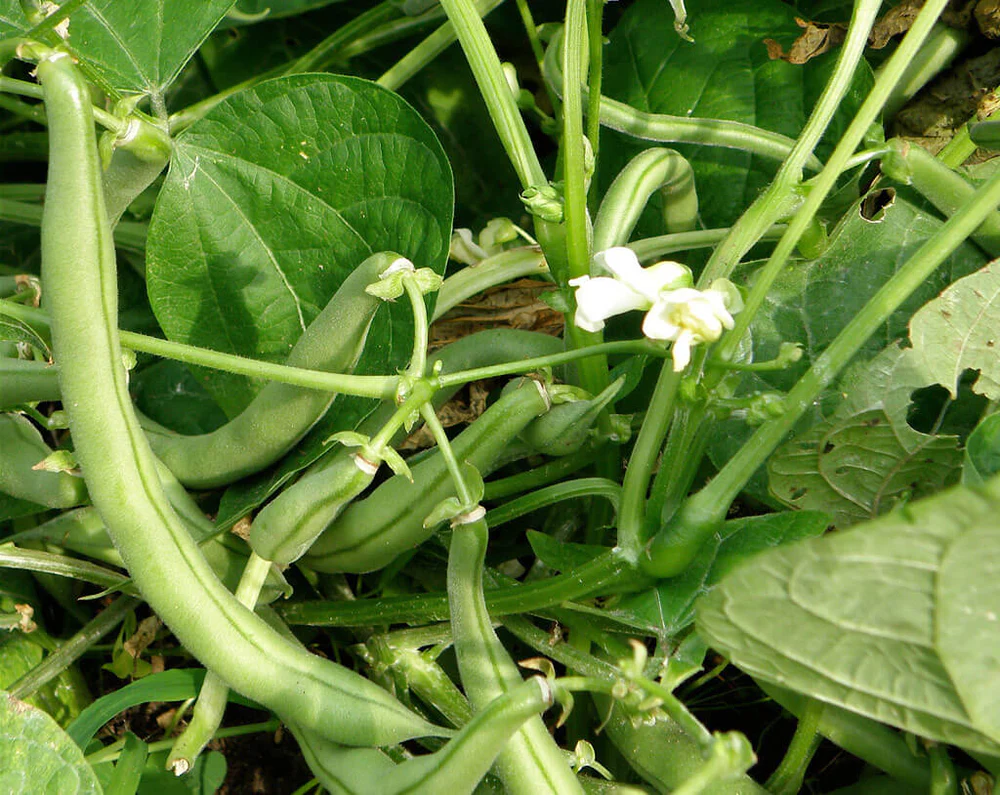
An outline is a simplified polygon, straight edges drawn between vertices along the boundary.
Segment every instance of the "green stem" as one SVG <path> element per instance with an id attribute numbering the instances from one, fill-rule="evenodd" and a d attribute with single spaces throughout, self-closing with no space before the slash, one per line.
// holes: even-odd
<path id="1" fill-rule="evenodd" d="M 273 733 L 281 728 L 282 722 L 276 718 L 265 722 L 261 722 L 222 729 L 217 732 L 215 737 L 219 739 L 249 735 L 255 733 Z M 86 756 L 86 761 L 93 766 L 104 763 L 116 761 L 121 754 L 124 744 L 124 740 L 120 740 Z M 150 755 L 170 749 L 174 743 L 174 739 L 168 739 L 147 744 Z"/>
<path id="2" fill-rule="evenodd" d="M 885 103 L 882 116 L 888 120 L 929 82 L 948 67 L 961 52 L 969 42 L 969 36 L 965 31 L 936 23 L 925 42 L 909 61 Z M 877 77 L 887 66 L 883 65 L 876 74 Z"/>
<path id="3" fill-rule="evenodd" d="M 472 0 L 442 0 L 442 5 L 455 28 L 458 39 L 469 63 L 492 120 L 507 154 L 524 188 L 547 184 L 547 179 L 532 145 L 531 139 L 503 73 L 499 58 L 477 10 Z"/>
<path id="4" fill-rule="evenodd" d="M 583 111 L 581 91 L 587 71 L 587 35 L 586 0 L 568 0 L 565 25 L 564 45 L 562 52 L 564 78 L 563 87 L 563 126 L 560 152 L 562 156 L 565 206 L 564 213 L 566 229 L 566 248 L 570 278 L 589 275 L 590 249 L 588 238 L 587 200 L 585 183 L 586 169 L 583 127 Z"/>
<path id="5" fill-rule="evenodd" d="M 784 212 L 819 140 L 844 99 L 867 44 L 868 36 L 881 4 L 880 0 L 860 0 L 854 8 L 846 39 L 843 44 L 833 73 L 795 145 L 766 192 L 751 207 L 752 212 L 745 213 L 733 228 L 731 234 L 713 254 L 698 283 L 706 286 L 718 278 L 728 277 L 744 254 Z M 872 116 L 862 126 L 859 120 L 868 117 L 867 103 L 863 105 L 835 153 L 821 173 L 835 180 L 847 157 L 853 153 L 881 104 L 881 99 Z M 799 212 L 803 229 L 815 213 Z M 798 242 L 799 232 L 788 247 L 788 252 Z M 848 134 L 852 136 L 850 147 L 844 143 Z M 790 228 L 781 241 L 788 239 L 791 233 Z M 784 263 L 787 253 L 782 253 L 780 262 Z M 809 196 L 810 200 L 817 189 L 814 187 Z"/>
<path id="6" fill-rule="evenodd" d="M 426 403 L 421 406 L 420 413 L 433 436 L 455 486 L 458 499 L 465 510 L 471 510 L 477 502 L 473 496 L 463 475 L 446 432 L 430 404 Z"/>
<path id="7" fill-rule="evenodd" d="M 621 487 L 613 481 L 603 478 L 582 478 L 576 480 L 563 482 L 537 491 L 506 503 L 500 507 L 490 510 L 487 515 L 487 521 L 490 528 L 494 528 L 544 507 L 567 500 L 588 497 L 605 497 L 616 510 L 620 500 Z"/>
<path id="8" fill-rule="evenodd" d="M 139 599 L 122 595 L 70 638 L 59 645 L 58 649 L 47 656 L 42 662 L 13 683 L 7 689 L 10 696 L 23 700 L 28 698 L 40 688 L 58 676 L 78 659 L 89 649 L 121 623 L 127 614 L 139 604 Z"/>
<path id="9" fill-rule="evenodd" d="M 513 614 L 535 612 L 561 603 L 625 588 L 640 589 L 649 585 L 651 581 L 637 574 L 636 569 L 617 552 L 612 550 L 597 557 L 573 571 L 528 584 L 487 591 L 485 597 L 490 614 L 495 617 Z M 278 606 L 277 610 L 287 623 L 317 626 L 361 626 L 400 623 L 412 625 L 449 619 L 447 595 L 430 593 L 414 596 L 388 597 L 347 602 L 302 602 Z"/>
<path id="10" fill-rule="evenodd" d="M 930 31 L 948 0 L 929 0 L 922 8 L 913 24 L 894 54 L 884 66 L 882 72 L 862 106 L 842 137 L 821 174 L 813 180 L 808 195 L 766 264 L 758 273 L 743 310 L 735 317 L 735 326 L 720 343 L 717 355 L 722 359 L 731 359 L 774 282 L 826 197 L 833 188 L 845 165 L 880 112 L 888 96 Z M 847 42 L 839 60 L 837 74 L 841 63 L 850 61 L 853 74 L 853 54 L 848 58 L 848 46 L 856 46 L 860 57 L 865 42 L 856 42 L 857 33 L 864 31 L 866 38 L 879 3 L 873 0 L 856 6 Z M 732 268 L 713 268 L 710 261 L 699 283 L 707 285 L 715 278 L 728 275 Z M 821 105 L 828 96 L 838 104 L 842 98 L 842 92 L 831 92 L 832 79 L 821 99 Z M 844 79 L 843 91 L 848 87 Z M 830 116 L 836 109 L 835 105 L 830 111 Z M 862 9 L 868 16 L 861 17 Z M 826 127 L 825 122 L 817 135 Z"/>
<path id="11" fill-rule="evenodd" d="M 283 69 L 283 74 L 297 74 L 323 70 L 336 61 L 344 47 L 362 35 L 368 33 L 384 23 L 400 16 L 399 4 L 393 0 L 386 0 L 362 13 L 339 28 L 297 59 Z"/>
<path id="12" fill-rule="evenodd" d="M 565 477 L 576 472 L 593 463 L 596 453 L 592 450 L 584 450 L 576 454 L 554 459 L 540 466 L 519 474 L 486 483 L 485 500 L 494 500 L 539 488 L 548 484 L 560 481 Z"/>
<path id="13" fill-rule="evenodd" d="M 393 91 L 398 89 L 454 42 L 457 37 L 454 24 L 448 21 L 429 35 L 377 79 L 378 84 Z M 474 7 L 480 17 L 484 17 L 501 4 L 504 0 L 480 0 Z"/>
<path id="14" fill-rule="evenodd" d="M 643 530 L 649 481 L 667 430 L 671 423 L 677 390 L 682 379 L 682 374 L 673 371 L 672 360 L 667 359 L 663 363 L 644 421 L 640 429 L 627 466 L 622 487 L 622 500 L 618 518 L 618 528 L 617 543 L 624 556 L 633 563 L 638 561 L 643 540 Z"/>
<path id="15" fill-rule="evenodd" d="M 444 374 L 440 375 L 437 380 L 439 387 L 444 388 L 461 385 L 473 381 L 505 375 L 519 374 L 546 367 L 551 367 L 588 358 L 613 354 L 633 354 L 654 356 L 660 358 L 669 357 L 669 352 L 661 346 L 645 340 L 602 343 L 547 356 Z"/>
<path id="16" fill-rule="evenodd" d="M 774 795 L 796 795 L 801 788 L 807 768 L 823 737 L 817 732 L 824 707 L 822 702 L 810 699 L 800 718 L 794 735 L 779 766 L 768 779 L 765 786 Z"/>
<path id="17" fill-rule="evenodd" d="M 191 364 L 243 375 L 314 389 L 381 399 L 392 399 L 398 387 L 399 376 L 363 376 L 330 373 L 265 362 L 129 332 L 120 331 L 120 338 L 125 348 Z M 6 301 L 0 301 L 0 316 L 12 317 L 49 329 L 49 319 L 45 312 Z"/>
<path id="18" fill-rule="evenodd" d="M 600 116 L 599 112 L 603 77 L 603 51 L 604 41 L 602 29 L 604 0 L 588 0 L 587 7 L 588 46 L 590 67 L 588 76 L 587 137 L 590 143 L 594 161 L 598 163 L 600 129 Z M 592 185 L 592 192 L 596 189 Z"/>
<path id="19" fill-rule="evenodd" d="M 640 260 L 645 261 L 655 259 L 671 253 L 701 248 L 713 248 L 730 234 L 730 228 L 719 228 L 675 233 L 632 241 L 626 245 L 632 249 Z M 779 224 L 770 226 L 760 237 L 759 241 L 772 241 L 780 239 L 787 227 Z"/>
<path id="20" fill-rule="evenodd" d="M 544 49 L 527 0 L 515 0 L 524 27 L 540 74 L 542 73 L 544 58 Z M 555 94 L 546 82 L 544 86 L 554 111 L 558 114 L 559 103 Z"/>
<path id="21" fill-rule="evenodd" d="M 7 77 L 0 76 L 0 93 L 7 93 L 37 99 L 43 99 L 43 90 L 38 84 Z M 122 134 L 129 120 L 120 118 L 98 107 L 93 107 L 94 119 L 103 127 L 117 134 Z"/>
<path id="22" fill-rule="evenodd" d="M 10 568 L 47 574 L 78 580 L 110 589 L 118 590 L 130 595 L 137 595 L 137 591 L 126 576 L 108 568 L 85 561 L 44 551 L 24 549 L 9 545 L 0 546 L 0 569 Z"/>
<path id="23" fill-rule="evenodd" d="M 885 321 L 983 221 L 1000 202 L 1000 172 L 996 172 L 974 195 L 971 201 L 943 225 L 900 269 L 850 321 L 786 396 L 784 415 L 763 424 L 707 486 L 687 501 L 675 521 L 658 532 L 642 561 L 642 566 L 648 573 L 662 577 L 675 576 L 687 566 L 704 539 L 724 518 L 732 502 L 753 474 L 791 430 L 802 415 L 848 363 L 863 344 Z"/>

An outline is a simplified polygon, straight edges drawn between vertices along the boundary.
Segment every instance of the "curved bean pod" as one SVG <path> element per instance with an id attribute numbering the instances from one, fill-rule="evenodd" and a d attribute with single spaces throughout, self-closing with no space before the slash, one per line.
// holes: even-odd
<path id="1" fill-rule="evenodd" d="M 438 503 L 456 493 L 443 456 L 438 451 L 412 467 L 413 482 L 398 474 L 382 484 L 367 498 L 349 506 L 316 542 L 303 560 L 308 567 L 318 571 L 364 573 L 383 567 L 399 554 L 418 545 L 430 537 L 435 528 L 424 528 L 424 520 Z M 524 381 L 521 387 L 503 396 L 455 439 L 452 445 L 457 460 L 470 462 L 484 475 L 491 471 L 512 440 L 533 419 L 548 409 L 547 396 L 530 381 Z"/>
<path id="2" fill-rule="evenodd" d="M 522 685 L 522 676 L 494 631 L 484 598 L 482 583 L 483 564 L 488 543 L 488 531 L 485 517 L 468 523 L 456 526 L 452 535 L 447 572 L 449 603 L 455 651 L 464 689 L 472 705 L 478 710 L 485 710 L 494 699 Z M 524 724 L 497 759 L 499 773 L 507 791 L 513 795 L 540 795 L 544 793 L 583 793 L 582 788 L 563 754 L 550 735 L 540 718 L 532 718 Z"/>
<path id="3" fill-rule="evenodd" d="M 44 441 L 35 426 L 25 417 L 14 414 L 0 414 L 0 492 L 50 508 L 61 509 L 71 508 L 85 502 L 87 498 L 87 488 L 82 478 L 67 473 L 36 470 L 32 468 L 53 452 Z"/>
<path id="4" fill-rule="evenodd" d="M 183 484 L 198 488 L 209 488 L 228 484 L 260 470 L 273 463 L 292 448 L 325 413 L 336 395 L 330 393 L 273 382 L 266 385 L 242 413 L 214 432 L 193 436 L 184 436 L 170 433 L 152 423 L 145 424 L 153 450 Z M 321 313 L 308 327 L 289 355 L 287 365 L 346 373 L 353 368 L 361 354 L 370 324 L 381 301 L 364 291 L 399 255 L 383 252 L 369 257 L 350 274 Z"/>
<path id="5" fill-rule="evenodd" d="M 403 795 L 407 793 L 446 793 L 457 795 L 472 793 L 512 735 L 524 722 L 550 707 L 553 700 L 549 684 L 539 677 L 533 677 L 498 697 L 466 724 L 458 734 L 438 751 L 394 765 L 385 754 L 376 749 L 344 748 L 295 727 L 291 727 L 313 772 L 329 791 L 349 795 Z"/>
<path id="6" fill-rule="evenodd" d="M 103 199 L 89 90 L 66 54 L 58 53 L 41 57 L 36 71 L 44 89 L 51 145 L 49 182 L 42 234 L 43 277 L 52 324 L 53 349 L 60 366 L 60 385 L 77 455 L 93 499 L 139 590 L 185 647 L 236 690 L 335 741 L 367 745 L 393 743 L 421 735 L 448 735 L 450 731 L 432 726 L 364 677 L 295 647 L 223 588 L 165 497 L 154 458 L 130 403 L 117 328 L 117 291 L 114 248 Z"/>
<path id="7" fill-rule="evenodd" d="M 252 523 L 250 542 L 259 556 L 283 565 L 298 559 L 322 532 L 371 481 L 370 475 L 365 482 L 347 450 L 339 450 L 311 465 L 299 480 L 287 488 L 260 511 Z M 443 372 L 452 372 L 504 362 L 553 354 L 562 351 L 563 342 L 550 336 L 533 332 L 499 329 L 475 333 L 452 343 L 429 357 L 428 370 L 440 361 Z M 377 433 L 394 413 L 396 407 L 386 402 L 358 427 L 363 434 Z M 436 407 L 442 405 L 458 388 L 439 389 L 431 401 Z"/>

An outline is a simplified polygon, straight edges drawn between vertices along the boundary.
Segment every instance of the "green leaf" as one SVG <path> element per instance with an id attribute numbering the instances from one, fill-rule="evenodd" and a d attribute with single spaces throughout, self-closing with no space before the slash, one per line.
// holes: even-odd
<path id="1" fill-rule="evenodd" d="M 92 770 L 84 759 L 82 752 L 52 718 L 40 710 L 0 692 L 0 791 L 13 793 L 48 792 L 71 795 L 100 794 L 102 790 Z"/>
<path id="2" fill-rule="evenodd" d="M 567 572 L 575 569 L 608 550 L 603 546 L 560 541 L 545 533 L 529 529 L 526 534 L 529 543 L 535 555 L 545 566 L 559 572 Z"/>
<path id="3" fill-rule="evenodd" d="M 200 690 L 205 674 L 205 669 L 174 669 L 147 676 L 97 700 L 83 711 L 67 729 L 68 734 L 80 748 L 85 748 L 97 731 L 117 714 L 133 706 L 154 701 L 180 701 L 195 697 Z"/>
<path id="4" fill-rule="evenodd" d="M 279 363 L 353 268 L 375 251 L 395 250 L 419 265 L 443 272 L 450 238 L 452 199 L 450 166 L 430 128 L 398 96 L 359 78 L 311 74 L 269 80 L 227 99 L 177 139 L 169 171 L 150 224 L 147 275 L 151 303 L 167 338 Z M 402 365 L 409 354 L 412 323 L 408 306 L 380 309 L 391 321 L 375 322 L 364 357 L 379 362 L 382 374 Z M 240 412 L 257 389 L 242 377 L 211 374 L 204 384 L 228 416 Z"/>
<path id="5" fill-rule="evenodd" d="M 780 371 L 745 374 L 738 395 L 770 390 L 788 391 L 847 324 L 916 250 L 941 228 L 942 222 L 896 195 L 880 212 L 875 221 L 862 216 L 862 199 L 851 206 L 831 235 L 829 246 L 820 258 L 786 267 L 769 293 L 752 323 L 753 361 L 769 361 L 778 356 L 784 342 L 802 342 L 803 359 Z M 987 259 L 975 246 L 963 242 L 860 349 L 857 360 L 873 359 L 885 348 L 905 336 L 908 321 L 921 306 L 934 298 L 952 282 L 982 267 Z M 708 451 L 715 465 L 722 466 L 754 431 L 741 420 L 732 419 L 716 424 Z M 813 412 L 796 427 L 796 433 L 803 434 L 813 425 L 825 421 L 841 401 L 844 390 L 829 390 Z M 769 498 L 762 470 L 755 482 L 755 497 Z M 915 374 L 905 380 L 916 388 L 931 382 Z M 909 395 L 898 394 L 891 401 L 909 401 Z"/>
<path id="6" fill-rule="evenodd" d="M 131 732 L 125 732 L 124 746 L 117 762 L 114 767 L 114 772 L 110 782 L 105 785 L 105 795 L 133 795 L 137 792 L 145 763 L 148 755 L 148 745 Z"/>
<path id="7" fill-rule="evenodd" d="M 43 710 L 61 725 L 66 725 L 78 716 L 90 701 L 91 697 L 83 678 L 76 666 L 71 666 L 60 673 L 58 677 L 42 686 L 26 701 L 33 706 Z M 6 689 L 41 662 L 44 656 L 42 646 L 33 639 L 34 633 L 30 636 L 19 632 L 14 632 L 0 638 L 0 689 Z M 14 572 L 6 571 L 2 576 L 9 579 Z M 41 630 L 35 632 L 43 634 Z"/>
<path id="8" fill-rule="evenodd" d="M 617 612 L 629 614 L 660 628 L 663 635 L 674 636 L 693 622 L 695 601 L 700 596 L 710 591 L 713 586 L 738 564 L 768 549 L 821 535 L 830 524 L 830 517 L 823 513 L 808 511 L 796 511 L 730 520 L 704 545 L 696 558 L 683 574 L 651 589 L 625 598 L 618 606 Z"/>
<path id="9" fill-rule="evenodd" d="M 1000 413 L 985 418 L 974 430 L 967 440 L 963 461 L 962 482 L 966 485 L 980 485 L 990 477 L 1000 471 Z"/>
<path id="10" fill-rule="evenodd" d="M 1000 559 L 995 520 L 1000 504 L 1000 481 L 994 479 L 981 488 L 957 487 L 853 529 L 765 553 L 733 571 L 698 606 L 697 631 L 750 675 L 928 738 L 993 755 L 1000 752 L 996 668 L 1000 645 L 996 621 L 1000 611 L 997 563 Z"/>
<path id="11" fill-rule="evenodd" d="M 763 40 L 770 37 L 788 46 L 801 32 L 795 21 L 796 9 L 780 0 L 704 0 L 690 9 L 689 24 L 693 43 L 684 41 L 674 32 L 674 16 L 669 4 L 660 0 L 640 0 L 629 7 L 612 33 L 605 51 L 604 94 L 643 111 L 683 116 L 725 119 L 750 124 L 795 138 L 799 134 L 831 71 L 834 59 L 827 55 L 800 66 L 769 59 Z M 709 227 L 730 225 L 771 179 L 778 165 L 736 150 L 686 145 L 675 145 L 694 167 L 702 222 Z M 829 152 L 863 100 L 873 82 L 869 68 L 861 66 L 818 151 L 820 158 Z M 626 161 L 646 145 L 610 132 L 602 145 L 601 184 L 607 186 Z M 636 236 L 662 234 L 662 221 L 653 221 L 653 212 L 648 212 Z M 657 214 L 663 202 L 657 196 L 651 204 Z"/>
<path id="12" fill-rule="evenodd" d="M 178 433 L 195 435 L 209 432 L 226 423 L 226 416 L 204 388 L 195 375 L 187 366 L 173 360 L 163 359 L 143 368 L 130 378 L 130 391 L 140 411 L 154 421 Z"/>
<path id="13" fill-rule="evenodd" d="M 119 0 L 89 0 L 70 15 L 68 45 L 108 86 L 122 92 L 161 96 L 205 38 L 212 32 L 231 6 L 234 0 L 144 0 L 140 3 L 124 3 Z M 9 2 L 0 12 L 0 38 L 27 32 L 32 26 L 20 11 L 19 3 Z"/>
<path id="14" fill-rule="evenodd" d="M 957 384 L 965 369 L 979 370 L 980 376 L 971 389 L 991 400 L 1000 399 L 1000 338 L 997 331 L 1000 321 L 1000 265 L 994 261 L 981 270 L 955 282 L 938 297 L 925 305 L 914 315 L 909 327 L 915 365 L 928 375 L 928 383 L 937 383 L 949 390 L 953 398 L 957 395 Z"/>

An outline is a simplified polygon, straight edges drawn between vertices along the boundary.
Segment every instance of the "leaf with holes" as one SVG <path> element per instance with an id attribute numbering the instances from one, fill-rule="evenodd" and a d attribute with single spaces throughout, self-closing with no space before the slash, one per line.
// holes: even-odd
<path id="1" fill-rule="evenodd" d="M 930 739 L 989 754 L 1000 755 L 1000 682 L 995 674 L 1000 645 L 997 623 L 1000 612 L 1000 535 L 995 530 L 1000 501 L 1000 480 L 994 479 L 981 488 L 957 487 L 847 531 L 766 552 L 731 572 L 697 607 L 697 628 L 706 640 L 750 675 Z"/>
<path id="2" fill-rule="evenodd" d="M 959 280 L 919 310 L 910 323 L 913 363 L 926 374 L 929 383 L 941 384 L 955 397 L 959 378 L 966 369 L 979 370 L 979 377 L 971 389 L 991 400 L 1000 399 L 1000 264 L 995 261 L 977 272 Z"/>
<path id="3" fill-rule="evenodd" d="M 437 140 L 425 122 L 397 96 L 368 81 L 350 77 L 312 74 L 273 79 L 234 95 L 177 138 L 168 175 L 150 224 L 147 275 L 151 305 L 169 339 L 271 361 L 283 361 L 303 330 L 322 309 L 348 273 L 373 252 L 391 250 L 442 273 L 449 245 L 453 197 L 450 167 Z M 404 302 L 380 311 L 371 331 L 364 357 L 389 374 L 409 356 L 412 322 L 408 306 Z M 228 415 L 239 412 L 256 391 L 245 378 L 205 373 L 203 383 Z"/>

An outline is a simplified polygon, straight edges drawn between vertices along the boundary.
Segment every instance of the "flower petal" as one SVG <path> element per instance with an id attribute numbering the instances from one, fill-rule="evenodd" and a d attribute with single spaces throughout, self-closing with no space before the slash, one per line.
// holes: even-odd
<path id="1" fill-rule="evenodd" d="M 673 372 L 680 372 L 686 368 L 690 362 L 691 356 L 691 347 L 694 341 L 689 331 L 683 330 L 674 342 L 671 351 L 673 362 Z"/>
<path id="2" fill-rule="evenodd" d="M 657 292 L 669 289 L 689 288 L 694 284 L 690 269 L 679 263 L 671 261 L 661 261 L 647 267 L 644 272 L 650 283 L 654 284 Z"/>
<path id="3" fill-rule="evenodd" d="M 577 327 L 587 331 L 600 331 L 604 326 L 604 321 L 609 317 L 637 309 L 648 309 L 650 302 L 621 282 L 608 277 L 600 277 L 592 278 L 582 277 L 573 281 L 577 286 L 575 295 L 577 306 L 574 322 Z"/>

